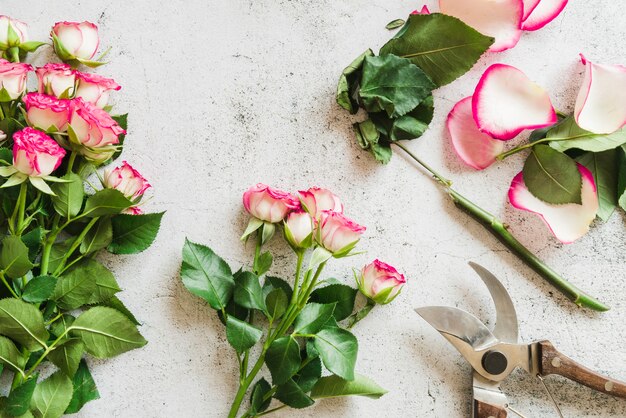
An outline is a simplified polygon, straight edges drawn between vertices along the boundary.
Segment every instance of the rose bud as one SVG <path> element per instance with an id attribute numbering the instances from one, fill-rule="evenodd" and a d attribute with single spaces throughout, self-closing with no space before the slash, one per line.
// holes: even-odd
<path id="1" fill-rule="evenodd" d="M 72 99 L 72 109 L 70 119 L 70 123 L 74 136 L 70 136 L 70 140 L 78 142 L 89 149 L 82 149 L 81 153 L 88 158 L 97 162 L 102 162 L 107 160 L 115 150 L 113 146 L 119 143 L 119 135 L 127 133 L 119 125 L 107 112 L 89 103 L 80 98 Z"/>
<path id="2" fill-rule="evenodd" d="M 4 59 L 0 59 L 0 84 L 1 88 L 0 93 L 0 101 L 8 101 L 15 100 L 23 94 L 26 88 L 26 81 L 28 73 L 33 70 L 33 67 L 28 64 L 20 63 L 12 63 Z"/>
<path id="3" fill-rule="evenodd" d="M 76 93 L 76 97 L 80 97 L 85 101 L 90 103 L 100 108 L 104 108 L 108 104 L 109 96 L 111 90 L 120 90 L 121 86 L 117 84 L 114 80 L 95 74 L 77 72 L 76 76 L 78 80 L 78 85 Z"/>
<path id="4" fill-rule="evenodd" d="M 392 266 L 377 259 L 363 268 L 360 277 L 357 278 L 357 284 L 360 290 L 365 296 L 379 304 L 386 304 L 391 302 L 400 292 L 406 282 L 405 277 L 401 274 Z"/>
<path id="5" fill-rule="evenodd" d="M 313 187 L 306 191 L 299 191 L 300 199 L 302 205 L 315 219 L 319 219 L 323 211 L 328 210 L 336 212 L 343 213 L 343 205 L 337 196 L 325 188 Z"/>
<path id="6" fill-rule="evenodd" d="M 357 224 L 342 214 L 334 211 L 327 210 L 322 212 L 318 226 L 317 238 L 320 245 L 330 252 L 336 257 L 341 257 L 347 255 L 355 246 L 366 229 L 365 227 Z"/>
<path id="7" fill-rule="evenodd" d="M 23 97 L 27 115 L 27 119 L 30 125 L 48 131 L 53 128 L 55 132 L 65 132 L 69 121 L 71 104 L 70 100 L 64 99 L 57 99 L 56 97 L 38 93 L 29 93 Z"/>
<path id="8" fill-rule="evenodd" d="M 82 60 L 91 60 L 96 53 L 99 45 L 98 27 L 94 24 L 86 21 L 81 23 L 75 22 L 59 22 L 54 25 L 51 34 L 56 54 L 64 61 L 68 61 L 77 59 Z"/>
<path id="9" fill-rule="evenodd" d="M 282 221 L 290 211 L 300 207 L 299 201 L 289 193 L 272 188 L 269 186 L 259 183 L 246 191 L 243 196 L 243 203 L 246 210 L 254 217 L 263 221 L 274 223 Z"/>
<path id="10" fill-rule="evenodd" d="M 49 63 L 44 66 L 36 69 L 36 74 L 38 78 L 39 86 L 39 93 L 43 93 L 60 97 L 63 95 L 66 97 L 70 97 L 74 94 L 74 90 L 76 79 L 76 72 L 67 64 Z"/>
<path id="11" fill-rule="evenodd" d="M 41 131 L 28 127 L 13 134 L 14 143 L 13 150 L 13 166 L 20 172 L 32 177 L 44 177 L 48 176 L 59 167 L 66 153 L 53 139 Z"/>
<path id="12" fill-rule="evenodd" d="M 105 187 L 118 190 L 126 197 L 134 202 L 138 202 L 146 190 L 151 187 L 147 180 L 136 170 L 131 165 L 124 161 L 122 165 L 112 170 L 105 170 L 104 183 Z M 134 206 L 126 210 L 126 213 L 133 214 L 141 214 L 141 208 Z"/>
<path id="13" fill-rule="evenodd" d="M 5 50 L 19 45 L 28 41 L 27 25 L 20 21 L 0 14 L 0 49 Z M 12 35 L 9 31 L 12 30 Z"/>
<path id="14" fill-rule="evenodd" d="M 314 221 L 308 213 L 301 209 L 296 209 L 287 216 L 284 227 L 285 237 L 288 242 L 294 249 L 301 248 L 309 248 L 312 244 L 312 237 Z"/>

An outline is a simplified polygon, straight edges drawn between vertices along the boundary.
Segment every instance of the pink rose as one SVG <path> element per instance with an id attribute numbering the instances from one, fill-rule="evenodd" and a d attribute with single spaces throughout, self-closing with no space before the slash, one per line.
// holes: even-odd
<path id="1" fill-rule="evenodd" d="M 110 157 L 115 150 L 113 146 L 119 143 L 119 135 L 127 133 L 119 125 L 107 112 L 87 102 L 80 98 L 72 99 L 72 109 L 70 119 L 70 124 L 78 142 L 89 148 L 81 151 L 86 157 L 99 162 L 104 161 Z"/>
<path id="2" fill-rule="evenodd" d="M 328 210 L 336 212 L 343 213 L 343 205 L 337 196 L 327 189 L 317 187 L 313 187 L 306 191 L 299 191 L 300 199 L 304 207 L 314 218 L 319 219 L 323 211 Z"/>
<path id="3" fill-rule="evenodd" d="M 386 304 L 392 301 L 399 293 L 406 282 L 405 277 L 401 274 L 392 266 L 377 259 L 363 268 L 360 278 L 357 279 L 357 283 L 360 290 L 365 296 L 380 304 Z"/>
<path id="4" fill-rule="evenodd" d="M 49 63 L 44 66 L 36 69 L 39 85 L 39 93 L 43 93 L 59 97 L 64 94 L 69 97 L 74 94 L 74 90 L 76 78 L 76 72 L 70 66 L 66 64 Z"/>
<path id="5" fill-rule="evenodd" d="M 13 166 L 20 172 L 32 177 L 46 177 L 59 167 L 66 153 L 53 139 L 41 131 L 28 127 L 13 134 L 14 143 L 13 150 Z"/>
<path id="6" fill-rule="evenodd" d="M 0 49 L 5 50 L 19 45 L 28 41 L 27 25 L 20 21 L 4 15 L 0 15 Z M 9 28 L 11 28 L 17 37 L 17 39 L 9 40 Z"/>
<path id="7" fill-rule="evenodd" d="M 69 122 L 71 104 L 70 100 L 64 99 L 57 99 L 56 97 L 38 93 L 29 93 L 23 99 L 26 109 L 28 122 L 32 126 L 40 128 L 47 131 L 54 127 L 57 132 L 64 132 Z"/>
<path id="8" fill-rule="evenodd" d="M 342 214 L 334 211 L 327 210 L 322 212 L 318 226 L 319 233 L 317 237 L 320 245 L 335 255 L 346 255 L 356 244 L 366 229 L 365 227 L 357 224 Z"/>
<path id="9" fill-rule="evenodd" d="M 23 63 L 12 63 L 4 59 L 0 59 L 0 87 L 6 91 L 7 95 L 4 99 L 14 100 L 20 97 L 24 92 L 26 88 L 26 81 L 28 73 L 34 69 L 31 65 Z"/>
<path id="10" fill-rule="evenodd" d="M 285 226 L 284 230 L 287 241 L 295 248 L 308 248 L 311 244 L 311 238 L 313 230 L 314 221 L 308 213 L 301 209 L 297 209 L 288 214 L 285 222 Z"/>
<path id="11" fill-rule="evenodd" d="M 146 190 L 151 187 L 147 180 L 136 170 L 131 165 L 124 161 L 122 165 L 112 170 L 106 170 L 104 177 L 104 184 L 106 188 L 116 189 L 126 196 L 127 198 L 137 202 L 143 195 Z M 134 206 L 127 210 L 127 213 L 134 214 L 141 214 L 141 208 Z"/>
<path id="12" fill-rule="evenodd" d="M 259 183 L 246 191 L 243 196 L 243 202 L 244 206 L 249 213 L 256 218 L 267 222 L 276 223 L 282 221 L 290 211 L 300 207 L 299 201 L 289 193 L 278 190 L 266 185 Z"/>
<path id="13" fill-rule="evenodd" d="M 99 45 L 98 27 L 94 24 L 86 21 L 81 23 L 75 22 L 57 22 L 52 29 L 51 35 L 53 40 L 55 51 L 60 58 L 65 61 L 75 59 L 90 60 L 96 55 Z"/>
<path id="14" fill-rule="evenodd" d="M 120 90 L 121 86 L 117 84 L 114 80 L 96 74 L 77 72 L 76 76 L 78 80 L 78 85 L 76 93 L 76 97 L 80 97 L 85 101 L 90 103 L 100 108 L 104 108 L 108 104 L 109 96 L 111 90 Z"/>

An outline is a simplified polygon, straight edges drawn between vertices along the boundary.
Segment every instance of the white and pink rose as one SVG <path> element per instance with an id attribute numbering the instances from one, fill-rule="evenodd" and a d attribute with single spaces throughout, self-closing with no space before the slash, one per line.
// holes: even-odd
<path id="1" fill-rule="evenodd" d="M 64 149 L 59 146 L 56 141 L 41 131 L 28 127 L 13 134 L 14 145 L 13 148 L 13 165 L 16 170 L 30 177 L 44 177 L 48 176 L 58 168 L 62 161 L 66 153 Z"/>
<path id="2" fill-rule="evenodd" d="M 0 89 L 3 89 L 6 93 L 5 100 L 15 100 L 21 96 L 25 92 L 28 73 L 34 69 L 31 65 L 23 63 L 13 63 L 3 59 L 0 59 Z"/>
<path id="3" fill-rule="evenodd" d="M 39 93 L 29 93 L 23 97 L 28 121 L 30 125 L 47 131 L 53 129 L 57 132 L 65 132 L 69 121 L 71 109 L 71 101 L 67 99 L 59 99 L 53 96 Z"/>
<path id="4" fill-rule="evenodd" d="M 264 184 L 259 183 L 245 192 L 243 196 L 243 203 L 246 210 L 254 217 L 265 222 L 275 223 L 283 221 L 288 213 L 293 210 L 300 208 L 300 203 L 294 196 L 289 193 L 279 190 L 273 188 Z"/>
<path id="5" fill-rule="evenodd" d="M 5 50 L 19 45 L 28 42 L 28 33 L 27 26 L 25 23 L 13 18 L 4 15 L 0 15 L 0 49 Z M 10 36 L 10 30 L 13 30 L 13 37 Z"/>
<path id="6" fill-rule="evenodd" d="M 112 91 L 117 91 L 121 89 L 121 86 L 112 79 L 91 73 L 76 72 L 78 84 L 76 92 L 76 97 L 80 97 L 85 101 L 90 103 L 100 108 L 104 108 L 108 103 L 111 90 Z"/>
<path id="7" fill-rule="evenodd" d="M 147 189 L 151 187 L 148 181 L 135 169 L 125 160 L 122 165 L 112 170 L 106 170 L 104 177 L 104 184 L 106 188 L 115 189 L 119 191 L 126 197 L 134 202 L 138 202 L 141 198 Z M 132 214 L 142 214 L 141 209 L 136 205 L 127 209 L 125 213 Z"/>
<path id="8" fill-rule="evenodd" d="M 377 259 L 365 266 L 362 270 L 360 275 L 357 279 L 357 284 L 360 290 L 365 296 L 379 304 L 386 304 L 391 302 L 400 292 L 406 281 L 405 277 L 392 266 Z"/>
<path id="9" fill-rule="evenodd" d="M 307 212 L 316 219 L 319 219 L 323 211 L 328 210 L 340 213 L 343 213 L 344 207 L 340 200 L 337 196 L 327 189 L 316 187 L 312 187 L 305 191 L 299 191 L 300 201 Z"/>
<path id="10" fill-rule="evenodd" d="M 38 78 L 38 92 L 59 97 L 63 95 L 70 97 L 74 94 L 74 90 L 76 81 L 76 71 L 66 64 L 50 63 L 36 69 L 36 74 Z"/>
<path id="11" fill-rule="evenodd" d="M 98 26 L 90 22 L 69 22 L 65 21 L 56 23 L 52 29 L 51 35 L 53 40 L 55 51 L 59 57 L 64 61 L 68 61 L 77 59 L 82 60 L 91 60 L 95 55 L 99 46 Z"/>
<path id="12" fill-rule="evenodd" d="M 367 228 L 358 224 L 346 217 L 341 213 L 327 210 L 322 212 L 318 225 L 317 239 L 319 244 L 324 248 L 336 256 L 347 254 L 356 244 Z"/>
<path id="13" fill-rule="evenodd" d="M 315 221 L 307 212 L 301 209 L 297 209 L 288 214 L 284 224 L 285 236 L 290 245 L 295 248 L 307 248 L 311 246 L 312 242 L 312 237 Z"/>

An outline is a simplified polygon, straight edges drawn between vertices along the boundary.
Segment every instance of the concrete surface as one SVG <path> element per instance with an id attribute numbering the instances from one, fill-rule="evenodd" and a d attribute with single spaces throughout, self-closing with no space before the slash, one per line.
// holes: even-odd
<path id="1" fill-rule="evenodd" d="M 541 31 L 525 34 L 514 50 L 485 56 L 472 71 L 451 85 L 436 92 L 436 115 L 429 132 L 409 146 L 454 179 L 459 190 L 507 220 L 517 237 L 561 273 L 614 308 L 606 314 L 596 314 L 577 309 L 512 256 L 495 239 L 455 209 L 434 183 L 398 154 L 385 168 L 357 148 L 351 130 L 352 118 L 334 103 L 335 83 L 342 68 L 369 46 L 377 50 L 390 36 L 384 25 L 421 5 L 412 1 L 302 0 L 116 1 L 5 0 L 1 12 L 29 22 L 33 36 L 45 40 L 50 26 L 58 20 L 90 20 L 99 23 L 104 47 L 113 46 L 109 64 L 98 72 L 114 77 L 124 87 L 116 96 L 119 111 L 130 111 L 130 128 L 125 155 L 155 186 L 147 210 L 168 210 L 161 233 L 154 247 L 140 256 L 104 257 L 125 290 L 120 296 L 144 324 L 141 331 L 151 343 L 144 348 L 107 361 L 90 361 L 102 398 L 87 405 L 78 417 L 224 417 L 235 391 L 237 367 L 220 323 L 206 305 L 182 288 L 178 274 L 183 237 L 209 244 L 235 267 L 250 261 L 253 248 L 244 248 L 238 240 L 247 220 L 241 206 L 241 193 L 252 183 L 265 182 L 290 191 L 317 185 L 330 188 L 343 198 L 349 215 L 369 228 L 360 248 L 369 253 L 331 265 L 327 273 L 350 283 L 350 269 L 378 257 L 397 266 L 410 278 L 405 291 L 392 305 L 376 310 L 356 328 L 360 346 L 357 368 L 391 391 L 378 401 L 360 398 L 320 401 L 315 407 L 297 412 L 283 410 L 275 416 L 322 417 L 460 417 L 470 415 L 471 383 L 469 367 L 444 339 L 414 314 L 413 307 L 440 303 L 466 308 L 492 324 L 495 318 L 486 290 L 466 264 L 471 259 L 495 271 L 511 292 L 519 313 L 521 338 L 525 341 L 550 338 L 557 347 L 592 368 L 626 380 L 625 216 L 620 212 L 573 245 L 557 244 L 537 217 L 509 208 L 505 195 L 510 179 L 521 168 L 522 158 L 513 158 L 482 173 L 465 168 L 454 155 L 444 131 L 444 119 L 455 102 L 471 93 L 483 70 L 494 61 L 518 66 L 550 92 L 557 109 L 571 112 L 584 69 L 577 61 L 579 51 L 596 61 L 626 64 L 622 2 L 571 0 L 562 15 Z M 559 378 L 548 379 L 565 416 L 626 417 L 626 402 L 596 393 Z M 515 408 L 528 416 L 556 416 L 539 382 L 519 372 L 503 385 Z M 295 259 L 278 239 L 271 245 L 277 254 L 272 274 L 289 277 Z"/>

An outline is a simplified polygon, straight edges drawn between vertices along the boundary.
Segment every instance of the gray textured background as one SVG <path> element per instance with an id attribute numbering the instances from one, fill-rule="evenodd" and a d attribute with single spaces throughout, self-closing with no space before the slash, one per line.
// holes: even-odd
<path id="1" fill-rule="evenodd" d="M 1 12 L 29 22 L 33 38 L 45 39 L 50 26 L 57 20 L 90 20 L 99 23 L 104 47 L 113 46 L 109 64 L 98 72 L 114 77 L 124 88 L 116 96 L 119 111 L 131 111 L 125 157 L 154 184 L 149 210 L 168 210 L 159 239 L 150 250 L 138 256 L 104 258 L 125 290 L 120 296 L 144 323 L 142 332 L 150 342 L 145 348 L 107 361 L 90 361 L 103 398 L 86 406 L 80 417 L 167 417 L 224 416 L 235 391 L 237 367 L 220 323 L 203 302 L 187 293 L 179 282 L 180 250 L 185 236 L 210 245 L 235 267 L 251 259 L 252 248 L 244 248 L 238 240 L 246 221 L 240 202 L 242 191 L 259 180 L 290 191 L 316 184 L 334 190 L 345 202 L 348 215 L 369 228 L 360 246 L 369 253 L 331 265 L 328 273 L 350 282 L 350 269 L 378 257 L 399 267 L 410 279 L 404 293 L 392 305 L 376 310 L 355 329 L 360 342 L 357 370 L 370 376 L 391 392 L 377 401 L 359 398 L 323 401 L 296 416 L 394 417 L 399 416 L 458 417 L 470 414 L 471 380 L 468 366 L 446 341 L 416 316 L 412 308 L 430 303 L 464 307 L 490 323 L 495 317 L 486 291 L 465 263 L 472 259 L 495 271 L 510 290 L 519 313 L 521 336 L 525 341 L 550 338 L 557 347 L 595 369 L 626 380 L 624 264 L 626 256 L 624 216 L 620 213 L 573 245 L 563 246 L 553 239 L 537 217 L 511 209 L 505 202 L 509 181 L 521 167 L 521 155 L 481 173 L 465 168 L 452 152 L 444 128 L 445 117 L 455 102 L 471 93 L 483 70 L 494 61 L 516 65 L 549 90 L 556 108 L 571 112 L 584 69 L 577 61 L 579 51 L 592 60 L 626 64 L 622 2 L 609 0 L 571 0 L 563 14 L 541 31 L 525 34 L 516 48 L 500 54 L 487 54 L 471 72 L 435 94 L 436 114 L 429 133 L 409 146 L 455 179 L 459 190 L 504 218 L 521 241 L 573 281 L 614 308 L 606 314 L 595 314 L 575 308 L 511 255 L 497 241 L 455 209 L 433 182 L 398 154 L 387 167 L 379 166 L 355 145 L 350 128 L 352 118 L 334 103 L 335 82 L 344 66 L 367 47 L 378 48 L 391 36 L 384 24 L 422 5 L 412 1 L 258 0 L 115 1 L 5 0 Z M 548 381 L 567 416 L 626 417 L 626 402 L 607 397 L 555 377 Z M 515 407 L 529 416 L 555 416 L 547 397 L 536 381 L 518 372 L 503 386 Z M 294 258 L 277 239 L 273 275 L 291 275 Z"/>

